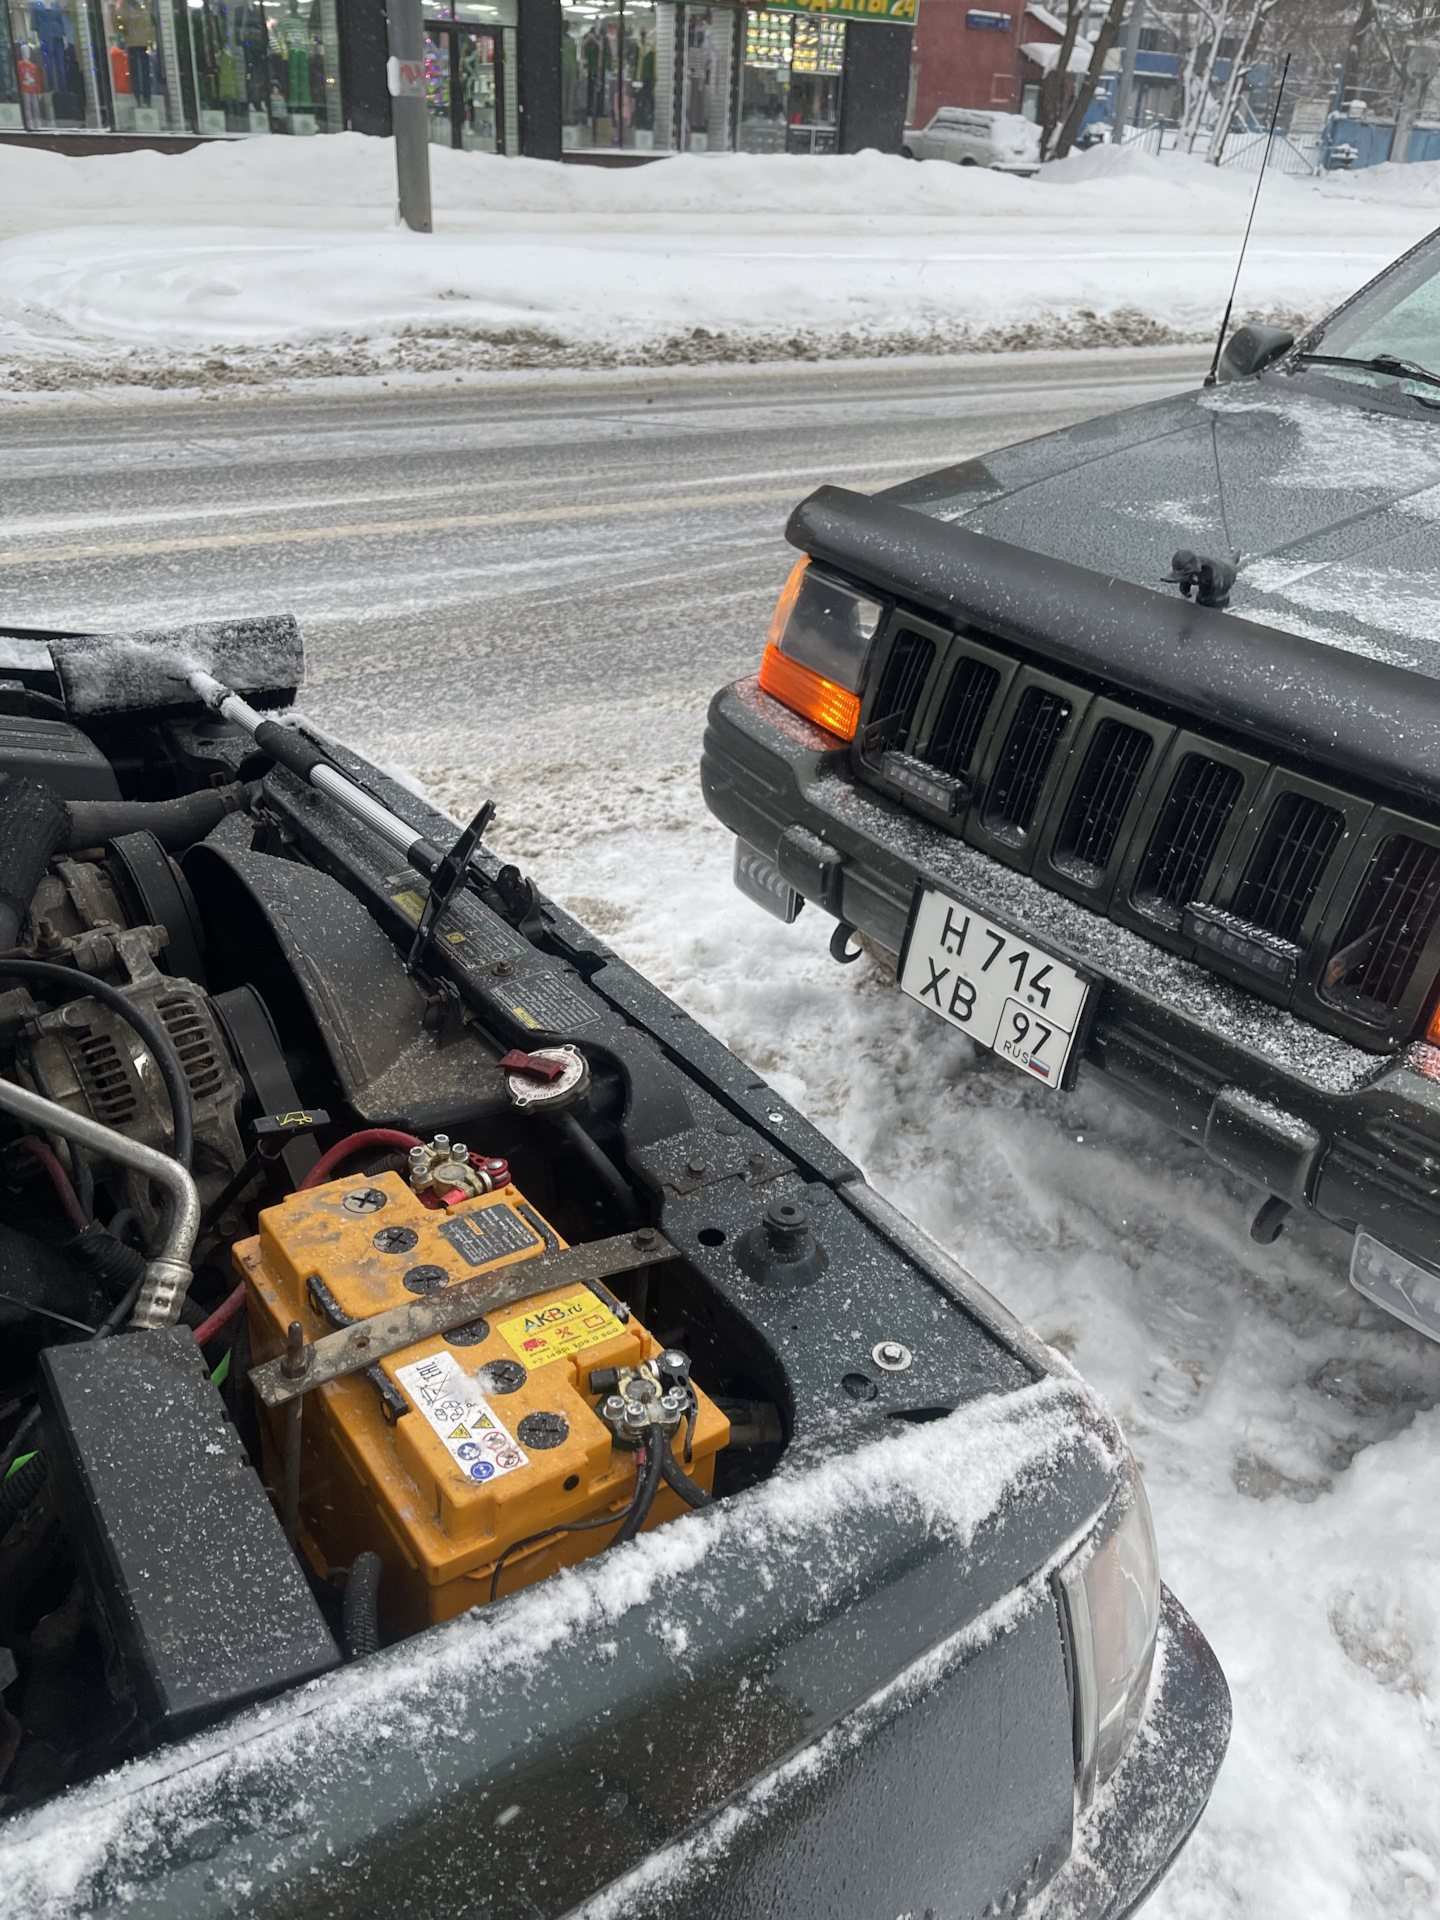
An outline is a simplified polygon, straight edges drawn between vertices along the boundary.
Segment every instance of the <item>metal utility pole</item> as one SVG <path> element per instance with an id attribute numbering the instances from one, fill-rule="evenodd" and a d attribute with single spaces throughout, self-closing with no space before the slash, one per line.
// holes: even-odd
<path id="1" fill-rule="evenodd" d="M 1135 71 L 1146 5 L 1146 0 L 1133 0 L 1123 46 L 1121 69 L 1117 83 L 1114 112 L 1112 140 L 1117 146 L 1122 141 L 1124 128 L 1129 120 L 1135 88 Z"/>
<path id="2" fill-rule="evenodd" d="M 400 218 L 413 232 L 432 232 L 428 113 L 422 0 L 387 0 L 390 55 L 387 65 L 387 78 L 392 101 L 392 123 L 395 137 Z"/>
<path id="3" fill-rule="evenodd" d="M 1440 41 L 1415 41 L 1407 44 L 1404 83 L 1389 155 L 1391 162 L 1402 163 L 1406 161 L 1411 134 L 1424 104 L 1425 96 L 1440 66 Z"/>

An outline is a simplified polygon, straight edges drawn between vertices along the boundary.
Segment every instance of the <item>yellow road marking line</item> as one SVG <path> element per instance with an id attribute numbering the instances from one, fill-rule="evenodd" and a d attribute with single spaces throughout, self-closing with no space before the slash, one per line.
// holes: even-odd
<path id="1" fill-rule="evenodd" d="M 386 520 L 313 527 L 258 529 L 221 534 L 192 534 L 153 539 L 0 550 L 0 567 L 32 566 L 50 562 L 152 556 L 183 552 L 214 551 L 320 543 L 341 540 L 497 528 L 603 517 L 677 512 L 717 506 L 768 503 L 799 498 L 805 489 L 793 484 L 785 487 L 709 494 L 515 509 L 481 513 L 438 516 L 423 520 Z"/>

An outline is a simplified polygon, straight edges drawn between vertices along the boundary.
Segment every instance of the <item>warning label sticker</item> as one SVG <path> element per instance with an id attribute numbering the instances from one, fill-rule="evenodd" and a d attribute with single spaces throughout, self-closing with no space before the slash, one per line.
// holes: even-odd
<path id="1" fill-rule="evenodd" d="M 438 1230 L 471 1266 L 480 1267 L 509 1256 L 538 1250 L 542 1244 L 540 1237 L 508 1203 L 496 1202 L 475 1210 L 464 1216 L 448 1220 Z"/>
<path id="2" fill-rule="evenodd" d="M 530 1310 L 498 1326 L 499 1333 L 532 1370 L 604 1342 L 623 1332 L 620 1322 L 588 1289 L 581 1289 Z"/>
<path id="3" fill-rule="evenodd" d="M 418 1411 L 425 1417 L 465 1476 L 474 1483 L 483 1483 L 527 1465 L 529 1459 L 496 1416 L 473 1379 L 447 1351 L 396 1369 L 397 1382 Z"/>

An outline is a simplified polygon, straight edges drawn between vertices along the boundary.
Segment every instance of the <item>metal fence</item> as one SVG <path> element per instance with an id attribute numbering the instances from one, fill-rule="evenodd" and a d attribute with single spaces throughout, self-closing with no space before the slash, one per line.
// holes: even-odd
<path id="1" fill-rule="evenodd" d="M 1320 134 L 1289 136 L 1277 133 L 1272 139 L 1264 132 L 1242 132 L 1237 129 L 1231 131 L 1218 164 L 1222 167 L 1258 172 L 1263 165 L 1286 174 L 1307 177 L 1318 174 L 1323 168 L 1322 143 Z"/>
<path id="2" fill-rule="evenodd" d="M 1288 136 L 1277 133 L 1267 147 L 1267 133 L 1236 128 L 1232 130 L 1219 163 L 1221 167 L 1258 172 L 1263 164 L 1287 174 L 1308 177 L 1323 171 L 1322 141 L 1320 134 Z M 1153 157 L 1179 149 L 1178 129 L 1154 123 L 1147 127 L 1124 128 L 1120 144 Z M 1207 131 L 1196 142 L 1195 157 L 1207 158 L 1211 134 Z"/>

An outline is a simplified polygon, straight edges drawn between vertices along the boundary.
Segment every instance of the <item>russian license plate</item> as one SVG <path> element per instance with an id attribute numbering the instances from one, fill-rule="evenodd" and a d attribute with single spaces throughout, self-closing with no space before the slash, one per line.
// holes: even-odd
<path id="1" fill-rule="evenodd" d="M 950 897 L 923 887 L 911 920 L 899 976 L 903 990 L 963 1032 L 1051 1087 L 1061 1087 L 1086 1007 L 1091 983 L 1062 961 Z"/>

